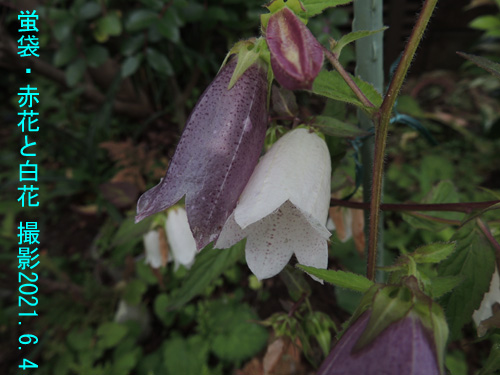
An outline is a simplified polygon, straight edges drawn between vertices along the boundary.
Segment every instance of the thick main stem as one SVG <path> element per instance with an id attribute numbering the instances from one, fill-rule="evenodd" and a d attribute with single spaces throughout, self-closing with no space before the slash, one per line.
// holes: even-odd
<path id="1" fill-rule="evenodd" d="M 368 253 L 367 276 L 370 280 L 374 279 L 376 266 L 378 238 L 378 230 L 380 218 L 380 208 L 382 200 L 382 193 L 383 171 L 385 151 L 388 129 L 393 108 L 396 100 L 411 62 L 415 54 L 416 50 L 429 21 L 438 0 L 426 0 L 405 49 L 380 109 L 374 119 L 376 127 L 374 157 L 370 206 L 370 228 L 368 246 Z"/>

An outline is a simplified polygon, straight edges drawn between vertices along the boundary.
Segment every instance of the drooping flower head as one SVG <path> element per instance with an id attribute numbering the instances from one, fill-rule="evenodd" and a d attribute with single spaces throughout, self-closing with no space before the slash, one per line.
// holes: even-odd
<path id="1" fill-rule="evenodd" d="M 227 248 L 247 236 L 246 259 L 251 271 L 260 279 L 268 278 L 280 273 L 294 253 L 300 263 L 318 268 L 326 268 L 328 259 L 327 239 L 331 236 L 325 226 L 327 218 L 330 199 L 331 168 L 329 152 L 325 140 L 303 128 L 299 128 L 288 133 L 278 140 L 261 159 L 240 198 L 238 205 L 228 220 L 216 244 L 217 248 Z"/>
<path id="2" fill-rule="evenodd" d="M 318 375 L 342 375 L 346 374 L 367 375 L 377 374 L 396 375 L 406 374 L 421 375 L 442 375 L 444 371 L 444 351 L 448 334 L 448 329 L 442 308 L 421 292 L 416 278 L 411 276 L 403 279 L 402 285 L 374 285 L 365 295 L 353 319 L 353 323 L 349 326 L 323 363 L 318 371 Z"/>
<path id="3" fill-rule="evenodd" d="M 270 51 L 271 59 L 271 66 L 276 79 L 282 86 L 290 90 L 311 89 L 314 80 L 318 74 L 323 64 L 323 54 L 322 47 L 304 23 L 289 8 L 285 7 L 270 16 L 266 31 L 266 40 Z"/>
<path id="4" fill-rule="evenodd" d="M 142 195 L 138 200 L 136 222 L 173 205 L 185 196 L 187 216 L 198 250 L 203 248 L 212 241 L 216 240 L 226 220 L 232 212 L 258 160 L 264 141 L 267 122 L 267 111 L 266 104 L 267 90 L 266 69 L 259 60 L 248 68 L 228 91 L 228 86 L 237 62 L 234 58 L 221 71 L 199 99 L 188 120 L 165 177 L 160 183 Z"/>

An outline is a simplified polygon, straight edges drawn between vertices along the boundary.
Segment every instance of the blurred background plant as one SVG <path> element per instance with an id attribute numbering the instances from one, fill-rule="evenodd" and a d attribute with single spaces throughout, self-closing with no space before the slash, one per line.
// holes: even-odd
<path id="1" fill-rule="evenodd" d="M 222 0 L 215 3 L 199 0 L 86 1 L 50 0 L 0 1 L 0 117 L 2 124 L 0 128 L 0 248 L 0 372 L 14 375 L 18 358 L 17 289 L 16 226 L 20 220 L 37 219 L 41 233 L 38 316 L 22 329 L 38 334 L 40 340 L 27 358 L 41 365 L 33 374 L 243 374 L 284 373 L 308 374 L 324 357 L 337 330 L 359 303 L 360 295 L 334 286 L 321 286 L 288 268 L 278 277 L 260 282 L 246 269 L 241 243 L 227 251 L 206 249 L 197 255 L 191 269 L 169 265 L 157 268 L 145 264 L 143 235 L 160 224 L 157 217 L 133 224 L 137 196 L 158 182 L 164 174 L 183 125 L 196 100 L 215 75 L 229 48 L 237 41 L 258 33 L 262 0 Z M 409 77 L 396 110 L 420 121 L 440 144 L 432 148 L 417 130 L 397 124 L 392 128 L 388 146 L 385 202 L 448 203 L 500 199 L 500 182 L 498 173 L 500 141 L 499 105 L 500 81 L 452 54 L 456 70 L 434 70 L 432 63 L 415 65 L 433 70 Z M 17 127 L 17 91 L 27 81 L 40 90 L 40 132 L 36 135 L 40 182 L 40 209 L 22 209 L 17 201 L 20 134 Z M 385 223 L 386 263 L 424 243 L 450 240 L 463 213 L 437 213 L 431 217 L 388 212 Z M 289 93 L 273 95 L 275 109 L 269 140 L 290 122 L 282 117 L 306 119 L 317 114 L 334 116 L 340 120 L 355 123 L 355 111 L 335 101 L 325 102 L 300 91 L 296 99 Z M 472 373 L 484 366 L 491 342 L 498 342 L 498 335 L 491 333 L 478 343 L 470 323 L 453 342 L 446 363 L 453 375 Z M 333 187 L 340 197 L 350 194 L 356 186 L 356 144 L 327 134 L 334 167 Z M 17 54 L 17 13 L 34 8 L 39 14 L 40 58 L 19 58 Z M 336 39 L 350 29 L 352 9 L 341 6 L 311 20 L 308 25 L 321 43 L 328 46 L 328 35 Z M 329 267 L 363 274 L 366 261 L 355 247 L 363 239 L 358 236 L 345 241 L 333 235 Z M 491 6 L 473 0 L 470 12 L 484 12 L 470 24 L 494 38 L 498 17 Z M 484 215 L 495 238 L 500 238 L 498 215 L 494 211 Z M 342 63 L 351 67 L 355 50 L 348 46 L 342 51 Z M 168 241 L 160 229 L 160 253 L 169 255 Z M 396 43 L 386 51 L 387 61 L 401 52 Z M 407 39 L 404 29 L 395 27 L 398 39 Z M 280 96 L 287 105 L 277 110 Z M 443 0 L 442 8 L 457 7 Z M 28 77 L 24 72 L 27 66 L 34 72 Z M 498 39 L 487 39 L 495 47 Z M 470 43 L 460 49 L 470 51 Z M 412 20 L 415 14 L 408 2 Z"/>

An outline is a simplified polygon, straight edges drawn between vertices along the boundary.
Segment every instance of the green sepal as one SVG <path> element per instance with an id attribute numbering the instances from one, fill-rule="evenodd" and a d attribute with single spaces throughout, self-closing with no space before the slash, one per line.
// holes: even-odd
<path id="1" fill-rule="evenodd" d="M 261 26 L 262 32 L 265 32 L 270 17 L 275 13 L 286 7 L 293 11 L 306 25 L 308 20 L 304 16 L 306 12 L 306 9 L 299 0 L 273 0 L 265 6 L 269 11 L 269 13 L 261 14 L 260 19 L 261 17 Z"/>
<path id="2" fill-rule="evenodd" d="M 315 16 L 322 13 L 325 10 L 332 7 L 336 7 L 340 5 L 344 5 L 352 2 L 354 0 L 302 0 L 306 10 L 306 14 L 308 18 Z"/>
<path id="3" fill-rule="evenodd" d="M 391 324 L 405 317 L 410 311 L 413 305 L 413 294 L 407 287 L 393 286 L 387 286 L 380 289 L 375 296 L 369 321 L 365 329 L 353 348 L 353 351 L 358 351 L 370 343 Z"/>
<path id="4" fill-rule="evenodd" d="M 445 349 L 448 337 L 449 330 L 444 313 L 441 307 L 431 299 L 427 297 L 428 298 L 418 298 L 415 303 L 413 311 L 417 314 L 425 328 L 431 333 L 434 341 L 435 351 L 437 358 L 440 371 L 440 374 L 444 374 L 444 361 Z"/>

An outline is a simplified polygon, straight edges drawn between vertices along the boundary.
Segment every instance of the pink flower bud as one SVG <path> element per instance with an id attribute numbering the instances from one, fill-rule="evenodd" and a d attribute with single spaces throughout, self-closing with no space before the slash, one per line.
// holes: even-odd
<path id="1" fill-rule="evenodd" d="M 323 54 L 322 47 L 304 23 L 289 9 L 285 7 L 270 17 L 266 32 L 266 39 L 271 55 L 271 64 L 276 80 L 284 87 L 290 90 L 311 89 L 314 80 L 318 74 L 322 66 L 323 60 Z"/>

